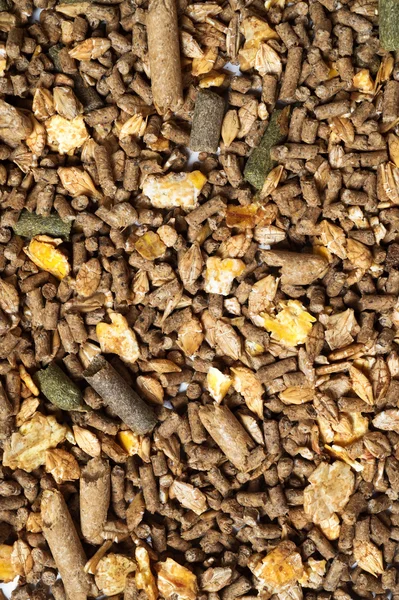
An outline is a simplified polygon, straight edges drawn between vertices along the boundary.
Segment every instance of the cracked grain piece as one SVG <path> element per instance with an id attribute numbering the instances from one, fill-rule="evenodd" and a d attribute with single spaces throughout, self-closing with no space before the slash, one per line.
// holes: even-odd
<path id="1" fill-rule="evenodd" d="M 335 461 L 333 464 L 321 463 L 315 470 L 308 479 L 310 484 L 304 489 L 304 510 L 314 523 L 320 526 L 328 539 L 335 539 L 340 534 L 332 524 L 331 518 L 336 520 L 338 514 L 342 513 L 354 490 L 355 479 L 350 466 L 340 461 Z M 332 526 L 333 536 L 327 535 Z"/>
<path id="2" fill-rule="evenodd" d="M 172 497 L 176 498 L 181 505 L 191 510 L 196 514 L 200 515 L 207 510 L 208 507 L 205 495 L 198 489 L 191 485 L 181 481 L 175 480 L 169 489 Z"/>
<path id="3" fill-rule="evenodd" d="M 305 343 L 312 330 L 312 323 L 315 323 L 317 319 L 308 313 L 298 300 L 287 300 L 279 303 L 280 309 L 275 316 L 266 314 L 263 316 L 264 326 L 271 334 L 271 337 L 286 346 L 290 347 Z"/>
<path id="4" fill-rule="evenodd" d="M 204 288 L 206 292 L 225 296 L 229 295 L 233 281 L 237 277 L 241 275 L 245 268 L 245 264 L 242 260 L 233 258 L 226 258 L 222 259 L 218 257 L 211 257 L 207 259 L 206 266 Z"/>
<path id="5" fill-rule="evenodd" d="M 170 173 L 166 175 L 148 175 L 145 180 L 143 186 L 143 192 L 150 200 L 152 205 L 156 208 L 167 208 L 182 207 L 184 210 L 189 211 L 196 208 L 201 191 L 207 180 L 205 176 L 199 171 L 193 171 L 190 173 Z"/>
<path id="6" fill-rule="evenodd" d="M 46 451 L 51 448 L 55 448 L 59 444 L 66 440 L 67 428 L 57 422 L 54 416 L 45 416 L 37 411 L 31 418 L 23 423 L 17 432 L 13 433 L 10 439 L 6 442 L 3 460 L 3 464 L 13 469 L 19 468 L 29 472 L 46 463 Z"/>
<path id="7" fill-rule="evenodd" d="M 66 119 L 59 115 L 55 115 L 45 121 L 48 142 L 52 148 L 62 154 L 71 154 L 75 150 L 81 147 L 89 138 L 89 134 L 86 128 L 83 117 L 80 115 L 71 120 Z"/>
<path id="8" fill-rule="evenodd" d="M 128 557 L 121 554 L 109 553 L 100 560 L 96 568 L 95 575 L 95 582 L 100 591 L 108 596 L 112 596 L 121 593 L 125 588 L 127 575 L 136 570 L 136 565 L 134 561 Z"/>
<path id="9" fill-rule="evenodd" d="M 96 334 L 103 353 L 116 353 L 125 363 L 134 364 L 139 357 L 140 353 L 135 333 L 129 327 L 126 318 L 122 314 L 112 312 L 109 316 L 111 320 L 111 324 L 101 322 L 96 325 Z"/>
<path id="10" fill-rule="evenodd" d="M 304 569 L 301 557 L 295 545 L 292 541 L 285 541 L 280 543 L 277 547 L 261 559 L 250 565 L 250 569 L 258 579 L 261 587 L 271 593 L 280 593 L 287 589 L 300 579 L 304 573 Z"/>

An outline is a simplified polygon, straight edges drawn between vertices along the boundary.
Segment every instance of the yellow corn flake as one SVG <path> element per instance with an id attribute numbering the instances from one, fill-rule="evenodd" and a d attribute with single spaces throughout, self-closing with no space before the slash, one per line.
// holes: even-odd
<path id="1" fill-rule="evenodd" d="M 30 472 L 42 465 L 46 464 L 46 451 L 55 447 L 66 439 L 67 429 L 65 426 L 58 424 L 54 416 L 45 416 L 37 411 L 32 418 L 22 424 L 18 431 L 12 434 L 11 438 L 7 440 L 3 457 L 3 464 L 13 469 L 21 469 Z"/>
<path id="2" fill-rule="evenodd" d="M 222 403 L 221 402 L 227 393 L 229 389 L 232 384 L 232 380 L 230 376 L 225 375 L 218 369 L 214 367 L 211 367 L 208 372 L 207 377 L 207 384 L 208 390 L 213 399 L 218 403 Z"/>
<path id="3" fill-rule="evenodd" d="M 264 315 L 264 327 L 270 332 L 273 339 L 278 341 L 285 346 L 290 347 L 305 343 L 312 329 L 312 325 L 316 320 L 312 315 L 308 313 L 300 302 L 296 300 L 289 300 L 280 302 L 281 309 L 276 316 Z"/>
<path id="4" fill-rule="evenodd" d="M 205 176 L 199 171 L 194 171 L 190 173 L 170 173 L 166 175 L 149 175 L 145 180 L 143 186 L 143 194 L 147 196 L 150 200 L 152 205 L 157 208 L 163 208 L 168 209 L 176 207 L 181 207 L 187 211 L 196 208 L 199 195 L 207 180 Z"/>
<path id="5" fill-rule="evenodd" d="M 158 575 L 158 585 L 160 594 L 167 599 L 173 597 L 179 600 L 196 600 L 198 593 L 197 578 L 190 570 L 168 557 L 166 561 L 157 563 L 156 568 Z"/>
<path id="6" fill-rule="evenodd" d="M 130 430 L 126 430 L 118 432 L 118 442 L 125 451 L 130 456 L 138 455 L 140 458 L 146 462 L 148 462 L 147 458 L 149 454 L 149 440 L 147 437 L 139 435 Z"/>
<path id="7" fill-rule="evenodd" d="M 384 569 L 383 558 L 382 551 L 370 541 L 358 540 L 355 539 L 353 544 L 354 558 L 360 568 L 369 573 L 376 578 L 383 573 Z"/>
<path id="8" fill-rule="evenodd" d="M 370 72 L 366 69 L 361 69 L 353 78 L 353 87 L 357 88 L 360 91 L 364 93 L 374 93 L 375 85 L 370 75 Z"/>
<path id="9" fill-rule="evenodd" d="M 333 439 L 334 443 L 344 446 L 348 445 L 362 438 L 367 433 L 369 425 L 368 419 L 359 412 L 354 412 L 350 413 L 345 413 L 341 415 L 337 424 L 331 424 L 334 431 L 334 435 Z"/>
<path id="10" fill-rule="evenodd" d="M 148 600 L 157 600 L 158 596 L 158 590 L 154 575 L 153 574 L 150 567 L 150 560 L 148 552 L 143 546 L 137 546 L 135 553 L 135 557 L 137 562 L 136 583 L 138 589 L 145 591 Z"/>
<path id="11" fill-rule="evenodd" d="M 128 574 L 135 571 L 136 566 L 133 560 L 120 554 L 110 553 L 103 557 L 98 563 L 95 575 L 95 581 L 97 586 L 102 593 L 108 596 L 113 596 L 121 593 L 124 591 Z"/>
<path id="12" fill-rule="evenodd" d="M 241 259 L 228 258 L 222 259 L 218 257 L 209 257 L 206 264 L 204 289 L 208 293 L 220 294 L 225 296 L 229 294 L 234 279 L 242 274 L 245 268 L 245 264 Z"/>
<path id="13" fill-rule="evenodd" d="M 204 74 L 208 73 L 212 70 L 218 55 L 216 47 L 209 47 L 205 49 L 202 57 L 194 58 L 192 62 L 192 69 L 191 71 L 193 76 L 197 77 Z"/>
<path id="14" fill-rule="evenodd" d="M 294 543 L 290 541 L 283 541 L 273 550 L 266 555 L 263 559 L 259 560 L 252 565 L 250 563 L 250 568 L 265 589 L 272 594 L 280 593 L 298 581 L 304 575 L 304 569 L 301 557 Z"/>
<path id="15" fill-rule="evenodd" d="M 111 46 L 111 42 L 106 38 L 100 38 L 92 37 L 94 38 L 89 38 L 79 43 L 73 48 L 68 52 L 71 57 L 78 60 L 88 61 L 89 60 L 94 60 L 102 56 Z"/>
<path id="16" fill-rule="evenodd" d="M 139 357 L 140 352 L 135 334 L 129 326 L 125 317 L 118 313 L 111 313 L 110 316 L 112 323 L 110 324 L 103 322 L 98 323 L 96 327 L 96 333 L 103 353 L 115 353 L 124 361 L 130 364 L 135 363 Z"/>
<path id="17" fill-rule="evenodd" d="M 152 231 L 149 231 L 139 238 L 135 244 L 135 248 L 140 255 L 144 258 L 150 260 L 154 260 L 164 255 L 166 251 L 166 246 L 161 239 L 158 234 Z"/>
<path id="18" fill-rule="evenodd" d="M 13 546 L 2 544 L 0 544 L 0 581 L 7 583 L 12 581 L 18 574 L 18 573 L 12 561 L 11 557 L 13 550 Z"/>
<path id="19" fill-rule="evenodd" d="M 70 266 L 67 257 L 56 247 L 63 241 L 59 239 L 54 239 L 45 235 L 33 237 L 28 246 L 24 251 L 32 262 L 33 262 L 41 269 L 50 273 L 61 280 L 68 276 L 70 270 Z"/>
<path id="20" fill-rule="evenodd" d="M 102 199 L 102 196 L 95 187 L 89 173 L 77 167 L 60 167 L 57 171 L 61 181 L 62 186 L 67 190 L 72 197 L 76 197 L 81 195 L 85 195 L 97 199 Z"/>
<path id="21" fill-rule="evenodd" d="M 73 153 L 75 149 L 79 148 L 90 138 L 82 115 L 80 115 L 71 120 L 66 119 L 59 115 L 55 115 L 45 122 L 45 124 L 47 133 L 48 143 L 52 148 L 61 154 Z"/>
<path id="22" fill-rule="evenodd" d="M 240 366 L 231 369 L 233 376 L 232 384 L 235 390 L 243 396 L 246 404 L 250 410 L 256 414 L 259 418 L 263 419 L 263 400 L 264 388 L 256 376 L 255 373 L 248 368 Z"/>
<path id="23" fill-rule="evenodd" d="M 7 58 L 6 47 L 5 43 L 0 43 L 0 77 L 3 77 L 7 68 Z"/>
<path id="24" fill-rule="evenodd" d="M 265 351 L 265 347 L 258 343 L 257 342 L 246 339 L 245 342 L 245 351 L 251 356 L 258 356 L 264 353 Z"/>
<path id="25" fill-rule="evenodd" d="M 336 539 L 339 534 L 339 522 L 336 513 L 340 514 L 345 507 L 354 490 L 355 478 L 349 465 L 341 461 L 335 461 L 332 465 L 324 462 L 319 465 L 308 478 L 309 484 L 304 491 L 304 508 L 306 515 L 310 517 L 313 523 L 322 527 L 323 531 L 327 531 L 326 525 L 329 525 L 330 531 L 328 535 L 329 539 Z"/>
<path id="26" fill-rule="evenodd" d="M 199 85 L 200 88 L 219 87 L 225 82 L 226 74 L 213 70 L 204 76 L 200 78 Z"/>

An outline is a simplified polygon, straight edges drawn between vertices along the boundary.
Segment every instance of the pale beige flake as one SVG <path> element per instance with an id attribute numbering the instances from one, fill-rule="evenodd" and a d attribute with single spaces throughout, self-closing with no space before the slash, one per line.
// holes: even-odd
<path id="1" fill-rule="evenodd" d="M 71 120 L 66 119 L 59 115 L 55 115 L 45 122 L 45 126 L 47 131 L 48 144 L 51 146 L 61 154 L 72 153 L 75 149 L 79 148 L 90 138 L 84 122 L 83 116 L 80 115 Z"/>
<path id="2" fill-rule="evenodd" d="M 125 317 L 118 313 L 110 313 L 111 324 L 103 322 L 98 323 L 96 327 L 96 333 L 103 353 L 115 353 L 124 361 L 131 364 L 137 361 L 140 353 L 139 348 L 135 334 L 129 326 Z"/>
<path id="3" fill-rule="evenodd" d="M 308 479 L 310 484 L 304 489 L 304 509 L 306 514 L 312 519 L 313 523 L 322 527 L 325 522 L 332 518 L 337 521 L 336 513 L 340 514 L 344 509 L 354 490 L 355 478 L 350 466 L 343 462 L 339 461 L 335 461 L 332 465 L 324 462 L 318 466 Z"/>
<path id="4" fill-rule="evenodd" d="M 234 278 L 240 276 L 243 272 L 245 268 L 245 263 L 239 259 L 228 258 L 222 259 L 218 257 L 209 257 L 206 264 L 206 265 L 204 290 L 208 293 L 212 293 L 224 295 L 224 296 L 229 295 Z"/>
<path id="5" fill-rule="evenodd" d="M 60 443 L 66 440 L 67 430 L 65 426 L 58 424 L 54 416 L 45 416 L 37 411 L 32 418 L 22 424 L 17 432 L 14 432 L 11 437 L 6 441 L 3 459 L 3 464 L 13 469 L 21 469 L 30 472 L 42 465 L 46 463 L 46 451 L 51 448 L 55 448 Z"/>
<path id="6" fill-rule="evenodd" d="M 95 574 L 95 581 L 97 586 L 102 593 L 108 596 L 113 596 L 124 591 L 127 576 L 130 572 L 134 572 L 136 568 L 134 561 L 127 557 L 120 554 L 113 553 L 109 553 L 98 562 Z"/>
<path id="7" fill-rule="evenodd" d="M 143 186 L 143 194 L 147 196 L 150 200 L 152 205 L 157 208 L 168 208 L 181 207 L 187 211 L 194 209 L 197 205 L 199 195 L 207 180 L 205 176 L 199 171 L 194 171 L 190 173 L 170 173 L 166 175 L 148 175 L 145 180 Z"/>
<path id="8" fill-rule="evenodd" d="M 206 496 L 197 488 L 187 483 L 175 480 L 169 489 L 172 497 L 176 498 L 181 505 L 186 508 L 192 510 L 195 514 L 200 515 L 207 510 L 207 505 Z"/>

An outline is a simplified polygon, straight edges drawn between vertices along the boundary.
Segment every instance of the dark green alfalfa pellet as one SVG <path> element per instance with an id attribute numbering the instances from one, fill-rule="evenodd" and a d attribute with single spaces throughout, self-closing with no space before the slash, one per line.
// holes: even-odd
<path id="1" fill-rule="evenodd" d="M 53 237 L 60 237 L 66 240 L 69 240 L 71 228 L 71 222 L 63 222 L 57 214 L 54 214 L 46 217 L 24 210 L 21 214 L 17 222 L 13 228 L 15 234 L 29 239 L 39 235 L 49 235 Z"/>
<path id="2" fill-rule="evenodd" d="M 281 110 L 277 109 L 272 112 L 269 124 L 258 147 L 253 150 L 246 164 L 244 172 L 244 176 L 247 181 L 256 188 L 260 190 L 263 186 L 268 173 L 272 170 L 275 165 L 274 161 L 270 158 L 270 151 L 272 147 L 282 142 L 287 133 L 287 128 L 285 115 L 287 114 L 287 109 Z"/>
<path id="3" fill-rule="evenodd" d="M 224 114 L 225 102 L 218 94 L 201 88 L 198 93 L 195 106 L 189 146 L 192 151 L 213 153 L 217 152 L 219 144 L 221 129 Z"/>
<path id="4" fill-rule="evenodd" d="M 40 390 L 49 401 L 60 409 L 70 411 L 81 411 L 87 408 L 83 400 L 82 394 L 80 390 L 76 385 L 55 363 L 51 363 L 47 368 L 38 371 L 35 375 Z"/>
<path id="5" fill-rule="evenodd" d="M 379 0 L 379 32 L 380 42 L 383 48 L 388 51 L 394 51 L 399 50 L 399 4 L 398 0 Z"/>

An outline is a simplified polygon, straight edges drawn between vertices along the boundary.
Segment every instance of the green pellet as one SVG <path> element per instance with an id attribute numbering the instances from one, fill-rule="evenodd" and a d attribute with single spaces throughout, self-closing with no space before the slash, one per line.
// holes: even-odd
<path id="1" fill-rule="evenodd" d="M 45 369 L 40 370 L 35 374 L 40 390 L 52 404 L 63 410 L 72 411 L 70 410 L 80 411 L 88 409 L 83 400 L 82 394 L 80 390 L 76 385 L 55 363 L 52 363 Z"/>
<path id="2" fill-rule="evenodd" d="M 385 50 L 394 51 L 399 49 L 399 4 L 398 0 L 379 0 L 379 33 L 381 45 Z"/>
<path id="3" fill-rule="evenodd" d="M 244 172 L 244 176 L 247 181 L 257 189 L 262 189 L 266 178 L 268 174 L 274 167 L 276 163 L 270 158 L 270 149 L 283 141 L 288 132 L 288 122 L 289 106 L 281 110 L 277 109 L 272 113 L 269 124 L 258 147 L 253 150 L 247 162 Z"/>
<path id="4" fill-rule="evenodd" d="M 59 216 L 55 214 L 45 217 L 24 210 L 21 214 L 18 221 L 13 228 L 15 234 L 21 236 L 21 237 L 32 238 L 38 235 L 42 235 L 46 234 L 55 237 L 60 237 L 69 241 L 71 228 L 71 222 L 63 222 Z"/>

